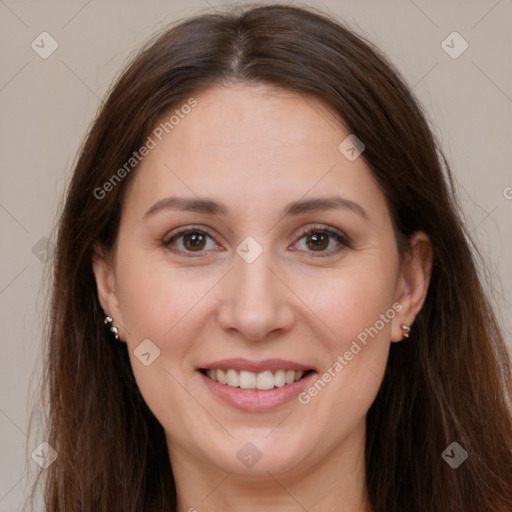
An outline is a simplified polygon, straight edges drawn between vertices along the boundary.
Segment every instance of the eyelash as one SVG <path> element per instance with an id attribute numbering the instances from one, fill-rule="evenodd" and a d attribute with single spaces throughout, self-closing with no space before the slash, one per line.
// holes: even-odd
<path id="1" fill-rule="evenodd" d="M 312 253 L 314 258 L 331 256 L 337 254 L 343 250 L 349 248 L 353 248 L 352 242 L 348 236 L 341 232 L 333 229 L 325 225 L 314 225 L 301 231 L 298 237 L 298 240 L 309 234 L 319 233 L 324 234 L 335 239 L 342 246 L 328 251 L 305 251 Z M 175 232 L 171 233 L 170 237 L 164 240 L 162 243 L 164 247 L 169 248 L 174 241 L 187 234 L 200 234 L 213 239 L 213 237 L 207 230 L 197 227 L 192 226 L 188 227 L 178 228 Z M 174 252 L 184 253 L 188 255 L 187 257 L 197 257 L 206 251 L 186 251 L 171 249 Z"/>

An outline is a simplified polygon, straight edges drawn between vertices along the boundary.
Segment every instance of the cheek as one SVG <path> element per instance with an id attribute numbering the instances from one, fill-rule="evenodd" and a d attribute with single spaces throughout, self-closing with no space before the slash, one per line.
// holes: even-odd
<path id="1" fill-rule="evenodd" d="M 327 337 L 323 339 L 326 349 L 320 374 L 316 384 L 306 391 L 302 402 L 315 402 L 316 414 L 338 426 L 344 425 L 349 429 L 366 414 L 378 391 L 385 370 L 389 351 L 391 326 L 397 310 L 394 306 L 394 285 L 396 277 L 392 258 L 378 260 L 361 258 L 361 264 L 348 265 L 341 271 L 334 273 L 322 285 L 314 288 L 315 292 L 308 295 L 308 304 L 323 324 L 327 325 L 328 329 L 323 329 Z M 334 428 L 332 435 L 339 435 Z"/>
<path id="2" fill-rule="evenodd" d="M 318 425 L 317 435 L 333 439 L 342 439 L 355 429 L 364 419 L 379 390 L 385 371 L 389 352 L 391 320 L 395 313 L 389 298 L 389 291 L 382 289 L 378 299 L 375 295 L 371 298 L 355 288 L 349 297 L 342 293 L 333 298 L 328 311 L 329 326 L 332 331 L 326 344 L 328 349 L 318 376 L 299 398 L 306 410 L 312 411 Z M 345 293 L 351 289 L 347 286 Z"/>
<path id="3" fill-rule="evenodd" d="M 186 359 L 188 351 L 192 346 L 191 340 L 196 339 L 198 335 L 191 331 L 198 326 L 189 319 L 194 319 L 195 307 L 209 288 L 201 279 L 195 279 L 195 285 L 190 282 L 191 278 L 167 265 L 153 261 L 142 251 L 133 250 L 124 252 L 130 257 L 118 257 L 116 268 L 118 277 L 119 302 L 127 332 L 127 345 L 132 368 L 139 389 L 147 405 L 162 425 L 178 425 L 173 431 L 175 436 L 186 438 L 186 430 L 184 426 L 196 422 L 200 412 L 196 409 L 187 392 L 189 375 L 181 372 L 181 366 Z M 144 346 L 151 362 L 146 366 L 139 358 L 143 352 L 138 348 Z M 176 410 L 180 411 L 182 422 L 175 422 Z M 153 345 L 149 344 L 146 340 L 150 340 Z"/>
<path id="4" fill-rule="evenodd" d="M 120 257 L 117 262 L 117 275 L 120 276 L 119 283 L 119 301 L 124 323 L 128 331 L 128 339 L 132 344 L 141 339 L 147 338 L 154 339 L 156 344 L 162 342 L 169 337 L 169 333 L 183 320 L 194 305 L 208 292 L 210 278 L 203 279 L 190 271 L 174 268 L 164 261 L 163 257 L 153 255 L 149 256 L 140 250 L 126 251 L 131 257 Z"/>
<path id="5" fill-rule="evenodd" d="M 339 271 L 331 273 L 322 284 L 317 280 L 317 286 L 311 288 L 311 283 L 304 282 L 302 286 L 309 307 L 328 328 L 327 332 L 331 340 L 330 344 L 332 352 L 338 354 L 349 350 L 352 341 L 358 339 L 363 342 L 369 330 L 374 337 L 389 339 L 392 318 L 396 315 L 393 308 L 394 288 L 394 273 L 388 270 L 382 265 L 369 266 L 363 264 L 359 266 L 351 266 Z"/>
<path id="6" fill-rule="evenodd" d="M 116 273 L 119 278 L 118 284 L 120 308 L 127 333 L 126 338 L 133 371 L 141 392 L 149 406 L 157 417 L 167 414 L 162 408 L 170 407 L 168 413 L 172 412 L 173 404 L 190 401 L 190 396 L 184 393 L 182 385 L 187 385 L 188 379 L 193 375 L 190 371 L 190 355 L 196 348 L 196 341 L 204 330 L 204 323 L 208 317 L 203 308 L 209 303 L 205 299 L 219 278 L 212 272 L 202 272 L 198 269 L 173 267 L 165 259 L 165 255 L 151 255 L 138 248 L 123 252 L 130 257 L 120 256 L 116 262 Z M 150 366 L 144 366 L 138 358 L 143 340 L 150 340 L 155 347 L 148 345 L 158 356 Z"/>

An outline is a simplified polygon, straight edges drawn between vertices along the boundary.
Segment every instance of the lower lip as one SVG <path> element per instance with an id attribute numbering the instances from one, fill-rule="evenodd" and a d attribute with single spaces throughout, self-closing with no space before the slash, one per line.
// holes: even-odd
<path id="1" fill-rule="evenodd" d="M 233 387 L 214 381 L 198 370 L 201 377 L 210 390 L 219 398 L 226 403 L 238 409 L 250 412 L 262 412 L 274 410 L 288 403 L 298 396 L 309 384 L 316 374 L 316 372 L 312 372 L 303 378 L 291 384 L 269 390 L 259 390 L 251 391 Z"/>

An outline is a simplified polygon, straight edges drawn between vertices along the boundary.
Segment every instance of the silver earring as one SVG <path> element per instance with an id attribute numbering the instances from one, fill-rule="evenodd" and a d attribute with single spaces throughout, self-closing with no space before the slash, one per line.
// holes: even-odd
<path id="1" fill-rule="evenodd" d="M 403 333 L 403 337 L 405 338 L 409 338 L 410 328 L 408 325 L 402 324 L 401 323 L 400 328 L 404 331 Z"/>
<path id="2" fill-rule="evenodd" d="M 118 331 L 118 330 L 114 325 L 110 325 L 110 330 L 113 334 L 116 340 L 119 340 Z M 108 316 L 105 316 L 104 320 L 104 324 L 112 324 L 113 320 L 112 317 Z"/>

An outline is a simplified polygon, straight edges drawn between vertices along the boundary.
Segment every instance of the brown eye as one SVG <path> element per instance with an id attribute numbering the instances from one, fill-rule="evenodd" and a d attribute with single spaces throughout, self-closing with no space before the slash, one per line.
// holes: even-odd
<path id="1" fill-rule="evenodd" d="M 303 248 L 298 248 L 307 253 L 317 253 L 312 255 L 313 257 L 318 256 L 330 256 L 338 253 L 347 248 L 352 248 L 352 243 L 348 236 L 341 232 L 335 231 L 327 227 L 319 226 L 313 226 L 313 227 L 305 231 L 300 235 L 298 244 L 303 244 Z"/>
<path id="2" fill-rule="evenodd" d="M 200 233 L 193 232 L 188 234 L 183 235 L 183 244 L 187 250 L 195 251 L 197 250 L 201 250 L 204 248 L 206 239 L 204 235 Z"/>
<path id="3" fill-rule="evenodd" d="M 208 248 L 215 248 L 216 246 L 208 232 L 199 229 L 189 228 L 185 228 L 173 233 L 161 243 L 166 247 L 175 252 L 184 253 L 199 253 L 206 252 Z M 210 238 L 212 247 L 207 247 Z"/>
<path id="4" fill-rule="evenodd" d="M 306 242 L 307 246 L 314 250 L 324 250 L 328 247 L 329 243 L 329 237 L 325 234 L 314 233 L 307 235 Z"/>

